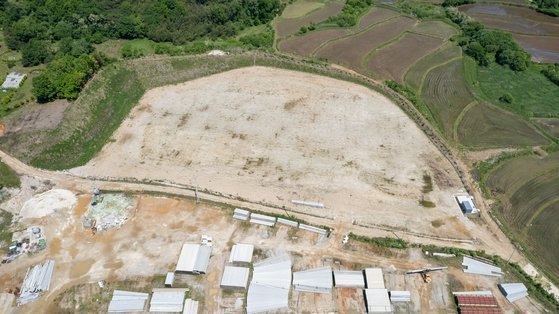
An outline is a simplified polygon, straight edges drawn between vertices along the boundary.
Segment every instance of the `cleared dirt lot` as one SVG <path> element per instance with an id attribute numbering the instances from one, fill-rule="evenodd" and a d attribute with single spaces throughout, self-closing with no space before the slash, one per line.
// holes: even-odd
<path id="1" fill-rule="evenodd" d="M 97 157 L 85 166 L 70 171 L 77 174 L 119 178 L 131 177 L 185 184 L 242 197 L 255 202 L 264 202 L 293 209 L 290 199 L 324 202 L 326 209 L 302 208 L 298 210 L 350 224 L 354 220 L 363 224 L 389 225 L 402 229 L 448 236 L 469 237 L 469 231 L 447 224 L 433 231 L 430 221 L 455 217 L 464 222 L 452 196 L 461 189 L 458 178 L 447 161 L 413 122 L 397 107 L 384 97 L 364 87 L 345 82 L 304 73 L 259 67 L 250 67 L 203 78 L 182 84 L 154 89 L 148 92 L 114 135 L 114 142 L 107 145 Z M 434 190 L 423 196 L 423 177 L 426 173 L 433 178 Z M 424 208 L 418 204 L 424 196 L 435 203 L 436 208 Z"/>

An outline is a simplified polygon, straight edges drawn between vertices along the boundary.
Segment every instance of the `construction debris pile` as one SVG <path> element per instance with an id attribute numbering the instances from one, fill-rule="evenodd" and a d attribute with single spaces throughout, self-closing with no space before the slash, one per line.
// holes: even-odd
<path id="1" fill-rule="evenodd" d="M 44 234 L 41 226 L 29 226 L 26 230 L 19 232 L 15 232 L 12 237 L 12 242 L 10 246 L 8 251 L 7 256 L 4 260 L 6 262 L 12 261 L 21 255 L 27 253 L 34 253 L 45 249 L 47 246 L 46 238 Z"/>
<path id="2" fill-rule="evenodd" d="M 97 232 L 113 228 L 119 228 L 128 220 L 133 203 L 133 198 L 120 194 L 109 194 L 101 196 L 97 189 L 94 193 L 92 201 L 83 217 L 83 224 L 84 228 L 91 228 L 93 232 L 97 231 Z"/>
<path id="3" fill-rule="evenodd" d="M 42 264 L 29 268 L 26 275 L 21 288 L 19 297 L 17 301 L 18 306 L 24 304 L 28 303 L 35 300 L 39 297 L 41 292 L 47 291 L 49 290 L 54 268 L 54 260 L 47 260 Z"/>

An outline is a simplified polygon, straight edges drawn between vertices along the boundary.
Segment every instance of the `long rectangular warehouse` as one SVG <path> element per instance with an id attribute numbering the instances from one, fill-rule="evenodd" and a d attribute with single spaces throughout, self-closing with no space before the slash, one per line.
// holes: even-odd
<path id="1" fill-rule="evenodd" d="M 333 284 L 333 275 L 331 267 L 327 266 L 293 273 L 293 281 L 294 289 L 298 291 L 308 292 L 323 293 L 331 293 Z"/>
<path id="2" fill-rule="evenodd" d="M 199 244 L 192 244 L 188 243 L 183 245 L 176 268 L 175 273 L 206 274 L 212 249 L 213 247 Z"/>
<path id="3" fill-rule="evenodd" d="M 366 288 L 369 289 L 383 289 L 385 288 L 383 275 L 382 269 L 378 268 L 366 268 L 364 271 L 365 276 Z"/>
<path id="4" fill-rule="evenodd" d="M 365 283 L 363 273 L 362 271 L 334 271 L 334 284 L 336 288 L 365 288 Z"/>

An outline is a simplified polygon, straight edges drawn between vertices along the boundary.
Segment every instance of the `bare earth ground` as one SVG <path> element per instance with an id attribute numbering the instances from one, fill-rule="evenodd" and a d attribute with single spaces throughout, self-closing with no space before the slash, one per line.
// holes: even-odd
<path id="1" fill-rule="evenodd" d="M 433 283 L 424 285 L 419 275 L 403 275 L 406 270 L 439 264 L 425 258 L 420 250 L 395 251 L 374 248 L 361 243 L 351 242 L 346 246 L 341 245 L 341 235 L 326 239 L 305 231 L 282 226 L 271 228 L 243 223 L 232 219 L 230 209 L 208 204 L 196 204 L 192 201 L 146 196 L 137 196 L 130 220 L 121 228 L 92 236 L 91 232 L 82 228 L 79 220 L 91 198 L 82 194 L 75 209 L 40 219 L 23 220 L 22 224 L 43 224 L 49 243 L 48 249 L 34 256 L 22 256 L 15 262 L 0 267 L 0 289 L 13 288 L 21 283 L 28 266 L 50 258 L 57 260 L 50 291 L 34 302 L 4 313 L 56 313 L 61 312 L 55 301 L 63 291 L 79 284 L 90 283 L 95 286 L 98 280 L 117 282 L 127 279 L 140 282 L 153 275 L 163 275 L 174 268 L 183 242 L 197 242 L 202 234 L 213 236 L 214 246 L 207 276 L 180 275 L 179 281 L 186 283 L 197 300 L 201 301 L 203 313 L 238 313 L 242 311 L 235 307 L 237 298 L 244 298 L 243 293 L 231 293 L 218 288 L 222 272 L 233 243 L 253 243 L 258 251 L 255 261 L 274 253 L 279 248 L 290 253 L 294 271 L 329 265 L 336 269 L 361 269 L 365 267 L 380 267 L 384 269 L 386 286 L 390 290 L 409 290 L 412 294 L 412 303 L 404 305 L 404 313 L 452 313 L 453 305 L 449 295 L 450 288 L 447 283 L 451 277 L 466 289 L 489 289 L 493 291 L 503 309 L 510 313 L 516 308 L 525 313 L 536 313 L 536 308 L 528 303 L 514 306 L 510 305 L 498 291 L 496 278 L 465 274 L 454 267 L 447 272 L 432 273 Z M 362 313 L 364 307 L 361 289 L 335 289 L 331 295 L 319 295 L 308 293 L 293 292 L 290 301 L 290 313 L 317 312 Z M 101 303 L 97 313 L 105 313 L 108 303 Z M 78 308 L 64 307 L 68 310 L 78 312 Z M 132 283 L 131 290 L 138 290 Z"/>
<path id="2" fill-rule="evenodd" d="M 304 208 L 306 212 L 349 224 L 354 220 L 363 224 L 383 224 L 417 232 L 469 238 L 469 231 L 449 223 L 433 231 L 430 222 L 436 219 L 448 219 L 456 216 L 465 222 L 452 196 L 461 189 L 458 178 L 447 161 L 408 117 L 385 97 L 362 86 L 310 74 L 260 67 L 251 67 L 228 72 L 177 85 L 154 89 L 148 92 L 113 136 L 114 141 L 106 146 L 99 155 L 85 166 L 71 170 L 73 174 L 117 178 L 131 177 L 192 185 L 238 196 L 254 201 L 260 201 L 293 208 L 290 199 L 324 202 L 326 209 Z M 418 202 L 422 197 L 423 174 L 429 174 L 434 180 L 434 191 L 425 196 L 437 204 L 437 208 L 422 208 Z"/>

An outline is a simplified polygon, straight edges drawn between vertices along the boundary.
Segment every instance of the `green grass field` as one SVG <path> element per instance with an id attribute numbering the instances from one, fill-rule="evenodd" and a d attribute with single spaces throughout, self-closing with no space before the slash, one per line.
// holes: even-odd
<path id="1" fill-rule="evenodd" d="M 555 138 L 559 139 L 559 118 L 537 118 L 532 120 L 537 124 L 546 132 L 550 135 L 555 137 Z"/>
<path id="2" fill-rule="evenodd" d="M 495 104 L 500 106 L 505 109 L 522 115 L 528 117 L 559 117 L 559 86 L 555 85 L 542 75 L 536 72 L 529 70 L 522 72 L 516 72 L 493 63 L 487 67 L 479 67 L 477 77 L 481 91 L 485 94 L 488 100 Z M 510 104 L 505 103 L 498 100 L 506 93 L 512 94 L 514 101 Z"/>
<path id="3" fill-rule="evenodd" d="M 456 130 L 459 143 L 468 147 L 485 148 L 513 146 L 528 146 L 543 145 L 550 142 L 527 122 L 516 115 L 505 111 L 485 103 L 481 103 L 475 105 L 465 113 Z"/>
<path id="4" fill-rule="evenodd" d="M 310 13 L 315 10 L 322 8 L 324 5 L 324 1 L 300 0 L 298 0 L 293 3 L 286 6 L 280 18 L 289 19 L 300 18 Z"/>
<path id="5" fill-rule="evenodd" d="M 0 161 L 0 189 L 4 187 L 9 188 L 13 188 L 20 187 L 21 182 L 20 181 L 19 176 L 10 168 L 4 163 Z"/>

